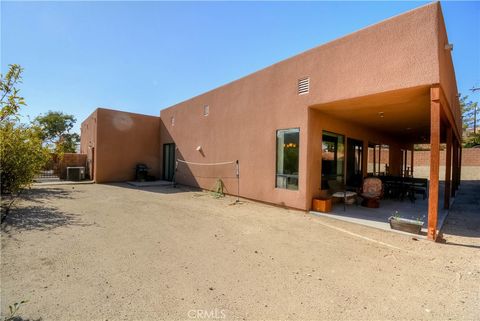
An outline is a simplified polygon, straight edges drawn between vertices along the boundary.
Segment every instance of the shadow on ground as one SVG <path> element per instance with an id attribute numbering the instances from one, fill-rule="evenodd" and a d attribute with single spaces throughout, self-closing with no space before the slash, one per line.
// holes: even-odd
<path id="1" fill-rule="evenodd" d="M 126 183 L 110 183 L 105 185 L 107 185 L 116 187 L 142 191 L 154 193 L 167 194 L 172 194 L 190 192 L 198 192 L 203 191 L 199 188 L 176 184 L 175 187 L 173 185 L 158 186 L 150 186 L 138 187 L 130 185 Z"/>
<path id="2" fill-rule="evenodd" d="M 23 230 L 49 230 L 57 227 L 74 224 L 77 225 L 81 223 L 76 217 L 76 215 L 67 213 L 59 210 L 55 208 L 42 205 L 36 206 L 21 206 L 10 211 L 3 224 L 6 227 Z"/>
<path id="3" fill-rule="evenodd" d="M 444 244 L 480 248 L 479 240 L 475 240 L 477 244 L 470 244 L 456 243 L 448 241 L 448 236 L 457 236 L 469 238 L 480 238 L 480 181 L 462 181 L 454 203 L 449 212 L 449 214 L 442 230 L 443 236 L 447 237 L 447 242 Z"/>
<path id="4" fill-rule="evenodd" d="M 49 186 L 43 187 L 38 187 L 31 189 L 26 190 L 22 193 L 21 198 L 23 200 L 38 203 L 43 203 L 47 200 L 54 199 L 72 199 L 71 193 L 76 188 L 73 186 L 68 189 L 57 188 Z"/>
<path id="5" fill-rule="evenodd" d="M 42 318 L 32 319 L 28 318 L 26 319 L 22 317 L 18 316 L 15 317 L 9 320 L 14 321 L 43 321 L 43 319 Z"/>
<path id="6" fill-rule="evenodd" d="M 76 214 L 66 212 L 54 207 L 47 205 L 46 202 L 51 199 L 72 199 L 71 195 L 71 191 L 63 189 L 47 187 L 29 189 L 23 193 L 12 208 L 2 224 L 2 230 L 8 232 L 12 230 L 50 230 L 61 226 L 72 225 L 84 225 Z"/>

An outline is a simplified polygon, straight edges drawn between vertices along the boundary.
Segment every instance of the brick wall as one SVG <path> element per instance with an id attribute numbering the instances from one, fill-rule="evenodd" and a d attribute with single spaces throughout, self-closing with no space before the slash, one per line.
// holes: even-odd
<path id="1" fill-rule="evenodd" d="M 467 149 L 463 149 L 462 152 L 462 166 L 480 166 L 480 148 L 471 148 Z"/>
<path id="2" fill-rule="evenodd" d="M 480 166 L 480 148 L 470 148 L 462 150 L 462 166 Z M 415 151 L 414 156 L 414 166 L 428 166 L 430 159 L 430 151 Z M 440 163 L 445 164 L 446 151 L 442 150 L 440 153 Z"/>
<path id="3" fill-rule="evenodd" d="M 462 150 L 462 161 L 461 180 L 480 180 L 480 148 L 467 148 Z M 414 151 L 414 177 L 421 178 L 429 178 L 429 173 L 430 151 Z M 444 180 L 446 151 L 442 150 L 440 153 L 440 180 Z M 382 164 L 388 157 L 388 150 L 382 150 Z M 373 160 L 373 154 L 369 151 L 369 161 Z M 371 171 L 372 166 L 369 162 L 369 171 Z"/>
<path id="4" fill-rule="evenodd" d="M 471 148 L 467 149 L 462 149 L 462 159 L 461 180 L 480 180 L 480 148 Z M 429 178 L 429 169 L 430 151 L 416 151 L 414 155 L 414 177 L 425 178 Z M 445 174 L 445 158 L 446 152 L 441 150 L 440 157 L 441 155 L 440 164 L 440 180 L 444 180 Z"/>
<path id="5" fill-rule="evenodd" d="M 59 161 L 58 165 L 59 175 L 61 179 L 66 179 L 66 168 L 69 167 L 86 167 L 87 154 L 67 153 L 63 154 L 63 158 Z"/>
<path id="6" fill-rule="evenodd" d="M 462 150 L 462 166 L 480 166 L 480 148 L 466 148 Z M 414 151 L 414 166 L 429 166 L 430 158 L 430 151 Z M 381 159 L 382 163 L 388 162 L 388 150 L 382 150 L 381 155 Z M 446 151 L 442 150 L 440 153 L 440 164 L 445 164 Z M 369 161 L 373 161 L 373 155 L 372 151 L 369 151 Z"/>
<path id="7" fill-rule="evenodd" d="M 385 163 L 389 163 L 389 150 L 385 148 L 382 148 L 380 154 L 380 163 L 385 164 Z M 373 150 L 374 149 L 369 148 L 368 153 L 368 159 L 369 163 L 373 164 L 374 155 Z M 378 155 L 378 150 L 377 148 L 375 155 L 376 153 L 375 157 L 377 161 Z"/>

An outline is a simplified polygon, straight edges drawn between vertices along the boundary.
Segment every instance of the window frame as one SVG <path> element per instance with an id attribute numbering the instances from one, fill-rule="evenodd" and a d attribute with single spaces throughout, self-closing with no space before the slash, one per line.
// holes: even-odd
<path id="1" fill-rule="evenodd" d="M 277 129 L 275 132 L 275 168 L 275 188 L 292 191 L 299 191 L 299 187 L 300 185 L 299 181 L 300 173 L 300 127 L 290 127 L 292 128 L 287 128 Z M 297 169 L 297 173 L 296 177 L 297 181 L 296 187 L 297 188 L 293 189 L 286 187 L 280 186 L 278 183 L 278 176 L 284 176 L 287 174 L 279 174 L 278 171 L 278 167 L 279 155 L 278 151 L 279 135 L 280 132 L 287 132 L 289 131 L 295 131 L 298 135 L 298 152 Z M 294 176 L 296 175 L 293 175 L 289 174 L 289 175 Z"/>
<path id="2" fill-rule="evenodd" d="M 343 156 L 341 169 L 342 171 L 340 176 L 337 171 L 335 175 L 335 180 L 341 182 L 345 183 L 346 179 L 346 151 L 347 145 L 346 147 L 348 137 L 343 133 L 337 133 L 332 131 L 326 130 L 322 130 L 321 150 L 322 152 L 321 158 L 321 162 L 320 185 L 321 189 L 328 189 L 328 178 L 333 178 L 332 174 L 324 176 L 324 172 L 325 168 L 323 163 L 324 161 L 324 150 L 323 148 L 326 141 L 324 138 L 324 135 L 337 138 L 337 141 L 335 146 L 334 163 L 336 169 L 338 170 L 338 152 L 339 154 L 338 147 L 339 143 L 338 142 L 338 138 L 342 139 L 343 152 Z M 340 181 L 337 178 L 341 177 Z"/>

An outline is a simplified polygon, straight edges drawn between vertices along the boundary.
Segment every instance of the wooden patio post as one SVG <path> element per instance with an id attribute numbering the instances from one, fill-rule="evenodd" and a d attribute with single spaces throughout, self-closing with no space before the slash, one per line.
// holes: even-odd
<path id="1" fill-rule="evenodd" d="M 363 151 L 362 162 L 362 168 L 363 178 L 367 177 L 368 171 L 368 141 L 364 141 L 363 144 L 363 148 L 362 153 Z"/>
<path id="2" fill-rule="evenodd" d="M 381 170 L 381 146 L 383 145 L 379 144 L 378 147 L 379 145 L 378 158 L 378 173 L 380 176 Z"/>
<path id="3" fill-rule="evenodd" d="M 458 170 L 457 185 L 457 189 L 460 184 L 461 180 L 461 174 L 462 158 L 462 151 L 461 142 L 459 145 L 459 157 Z"/>
<path id="4" fill-rule="evenodd" d="M 451 196 L 455 198 L 455 193 L 458 187 L 458 167 L 459 161 L 458 163 L 459 157 L 459 152 L 458 154 L 459 145 L 458 140 L 455 138 L 453 142 L 453 155 L 452 176 L 452 182 L 453 182 L 451 190 Z"/>
<path id="5" fill-rule="evenodd" d="M 440 146 L 440 106 L 438 88 L 431 88 L 431 104 L 430 127 L 430 147 L 431 151 L 430 156 L 430 182 L 429 187 L 428 210 L 428 225 L 427 238 L 434 241 L 436 238 L 438 214 L 438 203 L 439 181 Z"/>
<path id="6" fill-rule="evenodd" d="M 452 127 L 448 126 L 446 136 L 446 149 L 445 172 L 445 180 L 444 203 L 444 208 L 448 210 L 450 203 L 451 189 L 452 191 L 451 184 L 451 169 L 452 149 Z"/>
<path id="7" fill-rule="evenodd" d="M 414 171 L 414 145 L 412 145 L 411 154 L 411 176 L 413 179 Z"/>

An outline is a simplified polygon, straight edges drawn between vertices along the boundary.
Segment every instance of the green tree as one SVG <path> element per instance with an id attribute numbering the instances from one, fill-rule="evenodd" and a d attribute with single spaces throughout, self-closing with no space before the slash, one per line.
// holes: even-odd
<path id="1" fill-rule="evenodd" d="M 468 100 L 468 97 L 469 96 L 465 95 L 460 98 L 460 104 L 463 121 L 463 127 L 465 131 L 468 128 L 474 129 L 474 132 L 476 132 L 477 122 L 478 102 L 474 102 L 470 100 Z"/>
<path id="2" fill-rule="evenodd" d="M 460 104 L 462 116 L 463 124 L 464 147 L 472 147 L 480 144 L 480 135 L 477 131 L 477 122 L 478 102 L 474 102 L 470 100 L 468 100 L 468 96 L 465 95 L 460 98 Z"/>
<path id="3" fill-rule="evenodd" d="M 21 106 L 25 106 L 24 98 L 19 95 L 19 90 L 15 86 L 21 82 L 21 74 L 23 69 L 17 65 L 10 65 L 10 69 L 5 76 L 0 75 L 1 83 L 1 91 L 0 142 L 0 151 L 1 209 L 1 221 L 3 221 L 15 201 L 22 191 L 32 183 L 35 176 L 41 169 L 48 159 L 49 155 L 47 149 L 43 147 L 43 143 L 39 134 L 39 130 L 33 127 L 20 124 L 19 119 L 18 112 Z"/>
<path id="4" fill-rule="evenodd" d="M 469 148 L 473 147 L 478 146 L 480 145 L 480 133 L 474 133 L 472 132 L 467 134 L 466 138 L 464 138 L 464 142 L 463 147 Z"/>
<path id="5" fill-rule="evenodd" d="M 18 119 L 18 111 L 20 107 L 26 105 L 23 97 L 19 96 L 19 89 L 16 88 L 16 85 L 22 82 L 21 72 L 23 72 L 23 68 L 16 64 L 11 64 L 13 65 L 9 65 L 9 69 L 5 76 L 0 75 L 0 80 L 1 102 L 0 121 L 2 122 L 8 120 L 13 117 L 13 118 Z"/>
<path id="6" fill-rule="evenodd" d="M 43 147 L 42 140 L 38 134 L 38 130 L 24 125 L 18 125 L 12 122 L 8 122 L 0 126 L 0 135 L 2 142 L 0 146 L 1 180 L 1 193 L 7 204 L 6 208 L 7 214 L 9 209 L 21 191 L 32 183 L 35 176 L 43 167 L 50 156 L 48 150 Z"/>
<path id="7" fill-rule="evenodd" d="M 49 111 L 48 113 L 39 116 L 35 118 L 34 123 L 40 130 L 40 134 L 46 145 L 55 153 L 59 155 L 66 153 L 74 153 L 76 150 L 76 146 L 80 141 L 80 136 L 76 133 L 72 133 L 70 132 L 76 122 L 76 118 L 72 115 L 57 111 Z"/>

